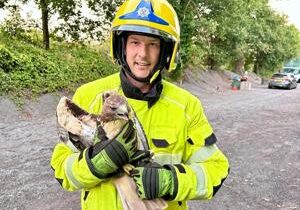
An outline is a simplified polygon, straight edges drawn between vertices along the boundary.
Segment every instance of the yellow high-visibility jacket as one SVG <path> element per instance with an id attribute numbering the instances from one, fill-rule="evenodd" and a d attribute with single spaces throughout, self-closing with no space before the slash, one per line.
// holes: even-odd
<path id="1" fill-rule="evenodd" d="M 228 160 L 215 144 L 216 138 L 210 125 L 207 120 L 200 102 L 197 98 L 185 90 L 163 80 L 163 89 L 159 100 L 149 109 L 147 101 L 128 98 L 128 101 L 134 110 L 139 120 L 143 127 L 150 148 L 154 153 L 154 160 L 162 165 L 169 164 L 173 165 L 172 169 L 176 174 L 176 192 L 174 200 L 168 202 L 168 210 L 188 209 L 186 201 L 192 199 L 211 199 L 222 183 L 228 174 L 229 168 Z M 54 149 L 51 161 L 51 166 L 54 171 L 55 177 L 60 183 L 64 189 L 71 191 L 82 189 L 81 202 L 83 210 L 119 210 L 123 209 L 120 199 L 114 186 L 110 178 L 103 180 L 96 177 L 90 170 L 86 160 L 85 150 L 80 153 L 73 152 L 71 148 L 62 143 L 58 143 Z M 115 90 L 123 94 L 119 75 L 118 73 L 110 76 L 81 86 L 76 92 L 73 98 L 73 101 L 88 112 L 97 114 L 100 113 L 102 105 L 102 93 L 107 90 Z"/>

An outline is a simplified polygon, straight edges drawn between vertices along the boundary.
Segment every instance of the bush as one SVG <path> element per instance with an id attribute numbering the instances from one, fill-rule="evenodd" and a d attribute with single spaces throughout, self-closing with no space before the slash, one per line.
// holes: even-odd
<path id="1" fill-rule="evenodd" d="M 81 45 L 74 43 L 68 43 L 52 42 L 52 49 L 48 51 L 33 44 L 29 41 L 18 38 L 12 38 L 0 33 L 0 94 L 4 96 L 8 94 L 16 98 L 22 98 L 26 96 L 35 96 L 44 93 L 54 92 L 58 90 L 65 89 L 72 92 L 81 84 L 103 77 L 118 71 L 118 67 L 112 64 L 109 57 L 104 52 L 100 52 L 90 47 Z"/>
<path id="2" fill-rule="evenodd" d="M 19 67 L 19 63 L 18 61 L 12 53 L 8 50 L 2 46 L 0 46 L 0 71 L 3 71 L 4 73 L 8 73 Z"/>

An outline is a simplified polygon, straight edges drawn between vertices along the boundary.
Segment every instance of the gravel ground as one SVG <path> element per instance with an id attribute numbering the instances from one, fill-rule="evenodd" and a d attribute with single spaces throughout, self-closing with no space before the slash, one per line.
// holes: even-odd
<path id="1" fill-rule="evenodd" d="M 205 110 L 219 140 L 218 145 L 229 158 L 231 165 L 231 173 L 218 193 L 212 201 L 190 201 L 190 209 L 222 210 L 226 209 L 235 210 L 248 209 L 255 210 L 259 209 L 278 210 L 300 209 L 300 142 L 300 89 L 288 90 L 268 89 L 264 86 L 257 86 L 251 90 L 233 92 L 229 90 L 219 90 L 212 93 L 205 92 L 196 84 L 184 84 L 183 86 L 201 98 Z M 41 210 L 39 209 L 80 210 L 79 192 L 70 193 L 63 190 L 53 176 L 49 165 L 52 149 L 57 140 L 54 111 L 60 95 L 44 95 L 36 101 L 28 102 L 22 111 L 18 111 L 12 102 L 4 98 L 0 98 L 0 184 L 1 188 L 0 201 L 0 209 Z"/>

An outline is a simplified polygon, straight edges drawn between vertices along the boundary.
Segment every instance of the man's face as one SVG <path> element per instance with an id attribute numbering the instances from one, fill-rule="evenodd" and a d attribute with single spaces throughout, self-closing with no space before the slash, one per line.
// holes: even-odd
<path id="1" fill-rule="evenodd" d="M 160 39 L 153 37 L 133 34 L 128 36 L 126 46 L 126 60 L 132 73 L 137 77 L 142 78 L 146 78 L 154 67 L 158 62 L 159 61 L 160 49 Z"/>

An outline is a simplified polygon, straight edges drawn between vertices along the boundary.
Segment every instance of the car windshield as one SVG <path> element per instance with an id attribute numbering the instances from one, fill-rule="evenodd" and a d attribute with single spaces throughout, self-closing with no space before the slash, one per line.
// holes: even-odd
<path id="1" fill-rule="evenodd" d="M 294 73 L 295 71 L 295 69 L 291 68 L 287 68 L 283 69 L 283 72 L 286 73 Z"/>

